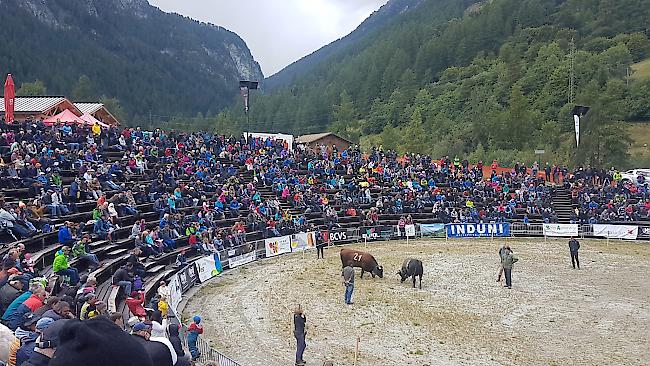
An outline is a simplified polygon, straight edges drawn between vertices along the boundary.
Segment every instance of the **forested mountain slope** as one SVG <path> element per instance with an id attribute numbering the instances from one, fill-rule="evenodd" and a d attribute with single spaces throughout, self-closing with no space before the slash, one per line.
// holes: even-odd
<path id="1" fill-rule="evenodd" d="M 650 0 L 494 0 L 481 2 L 442 0 L 427 0 L 415 11 L 402 14 L 374 36 L 371 44 L 364 44 L 356 54 L 322 63 L 309 72 L 296 77 L 292 84 L 254 99 L 252 118 L 260 130 L 300 133 L 334 130 L 368 146 L 372 143 L 397 150 L 468 156 L 477 159 L 497 158 L 505 162 L 519 160 L 533 161 L 535 149 L 545 149 L 548 153 L 542 158 L 551 161 L 603 164 L 631 164 L 627 152 L 629 137 L 619 121 L 650 120 L 650 82 L 646 79 L 629 78 L 632 64 L 650 56 L 649 30 Z M 580 148 L 576 154 L 570 101 L 592 106 L 589 118 L 584 121 Z M 220 114 L 219 126 L 242 120 L 240 107 Z M 573 96 L 568 89 L 573 60 L 574 87 Z"/>

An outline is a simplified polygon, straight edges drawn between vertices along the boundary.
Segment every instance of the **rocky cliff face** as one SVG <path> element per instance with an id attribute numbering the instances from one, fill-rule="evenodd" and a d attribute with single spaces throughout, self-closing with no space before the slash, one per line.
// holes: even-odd
<path id="1" fill-rule="evenodd" d="M 236 34 L 218 26 L 199 22 L 176 14 L 168 14 L 153 6 L 146 0 L 0 0 L 0 23 L 10 26 L 13 31 L 0 34 L 0 44 L 13 46 L 0 48 L 0 70 L 24 70 L 16 76 L 23 81 L 43 80 L 51 92 L 69 94 L 80 75 L 88 75 L 95 84 L 99 95 L 118 97 L 132 112 L 138 109 L 138 103 L 148 102 L 147 109 L 162 109 L 167 113 L 177 114 L 180 107 L 184 113 L 216 112 L 231 102 L 238 91 L 239 79 L 264 80 L 261 68 L 253 58 L 245 42 Z M 124 81 L 126 74 L 137 90 L 124 90 L 117 81 Z M 157 88 L 158 99 L 141 97 L 150 93 L 151 88 Z M 182 106 L 176 107 L 162 100 L 181 100 Z M 186 88 L 180 96 L 177 87 Z"/>

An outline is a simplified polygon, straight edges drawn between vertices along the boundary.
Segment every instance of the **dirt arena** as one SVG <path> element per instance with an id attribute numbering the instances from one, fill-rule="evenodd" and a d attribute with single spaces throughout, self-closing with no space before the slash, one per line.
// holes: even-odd
<path id="1" fill-rule="evenodd" d="M 358 269 L 352 306 L 344 305 L 339 248 L 326 250 L 326 260 L 317 260 L 315 252 L 289 255 L 259 262 L 225 273 L 198 292 L 185 309 L 184 318 L 197 313 L 203 315 L 206 331 L 205 337 L 224 353 L 246 366 L 293 366 L 295 343 L 292 334 L 292 314 L 288 309 L 296 303 L 301 303 L 307 316 L 308 332 L 305 359 L 309 365 L 321 366 L 324 360 L 332 360 L 337 365 L 353 365 L 356 336 L 360 337 L 359 366 L 400 365 L 650 365 L 650 244 L 641 242 L 603 241 L 581 240 L 581 271 L 571 269 L 567 240 L 507 240 L 520 260 L 513 268 L 513 290 L 502 288 L 496 281 L 499 241 L 482 240 L 424 241 L 368 243 L 368 249 L 384 268 L 384 279 L 360 278 Z M 400 284 L 396 273 L 404 259 L 410 257 L 420 258 L 426 267 L 422 290 L 412 288 L 410 283 Z M 352 247 L 364 250 L 363 244 Z"/>

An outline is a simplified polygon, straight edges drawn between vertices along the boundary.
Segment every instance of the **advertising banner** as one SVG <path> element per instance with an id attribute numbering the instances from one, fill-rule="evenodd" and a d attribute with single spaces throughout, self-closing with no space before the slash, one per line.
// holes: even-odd
<path id="1" fill-rule="evenodd" d="M 421 224 L 420 226 L 421 236 L 438 237 L 443 237 L 443 239 L 446 235 L 445 224 Z"/>
<path id="2" fill-rule="evenodd" d="M 291 253 L 291 236 L 284 236 L 282 237 L 270 238 L 265 240 L 266 257 L 271 257 L 286 253 Z"/>
<path id="3" fill-rule="evenodd" d="M 415 237 L 416 235 L 416 230 L 415 225 L 406 225 L 405 228 L 405 233 L 407 237 Z"/>
<path id="4" fill-rule="evenodd" d="M 196 261 L 195 263 L 197 275 L 200 282 L 203 283 L 219 274 L 223 271 L 218 252 L 212 256 L 206 256 Z"/>
<path id="5" fill-rule="evenodd" d="M 449 238 L 470 237 L 506 237 L 510 236 L 510 223 L 459 223 L 457 224 L 450 224 L 446 225 L 447 235 Z"/>
<path id="6" fill-rule="evenodd" d="M 639 226 L 617 225 L 595 224 L 592 225 L 593 229 L 593 235 L 595 236 L 608 238 L 621 239 L 636 240 L 639 232 Z"/>
<path id="7" fill-rule="evenodd" d="M 565 237 L 578 236 L 578 224 L 559 224 L 556 223 L 552 224 L 543 224 L 543 236 L 561 237 Z"/>
<path id="8" fill-rule="evenodd" d="M 307 233 L 302 233 L 294 234 L 292 240 L 291 245 L 292 252 L 308 250 L 315 248 L 315 232 L 309 232 Z"/>
<path id="9" fill-rule="evenodd" d="M 230 269 L 231 269 L 253 262 L 256 258 L 255 251 L 252 251 L 252 252 L 233 257 L 229 258 L 228 265 Z"/>
<path id="10" fill-rule="evenodd" d="M 180 303 L 182 299 L 182 290 L 178 275 L 172 278 L 169 283 L 168 286 L 170 293 L 170 297 L 168 301 L 169 308 L 175 313 L 176 313 L 177 308 Z"/>
<path id="11" fill-rule="evenodd" d="M 323 240 L 328 243 L 337 244 L 343 242 L 348 242 L 356 239 L 356 229 L 348 229 L 344 230 L 331 230 L 329 231 L 325 230 L 320 232 L 323 236 Z"/>
<path id="12" fill-rule="evenodd" d="M 639 228 L 638 237 L 640 239 L 650 239 L 650 227 L 646 226 Z"/>

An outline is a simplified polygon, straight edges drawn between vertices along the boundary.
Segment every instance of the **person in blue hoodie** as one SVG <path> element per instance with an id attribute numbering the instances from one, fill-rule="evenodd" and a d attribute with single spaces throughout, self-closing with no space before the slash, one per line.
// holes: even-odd
<path id="1" fill-rule="evenodd" d="M 73 236 L 70 230 L 72 223 L 68 221 L 67 220 L 63 226 L 59 228 L 58 235 L 58 240 L 61 245 L 69 245 L 67 246 L 74 244 L 75 240 L 76 240 Z"/>

